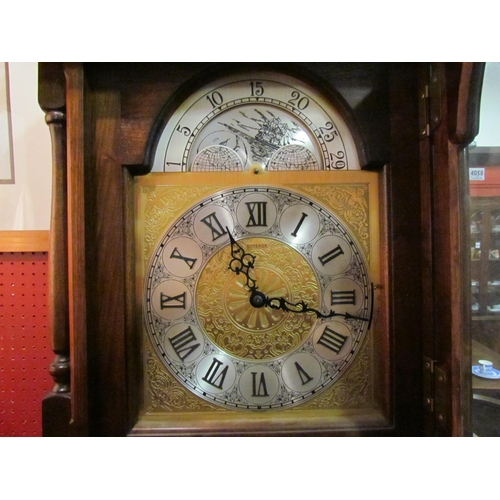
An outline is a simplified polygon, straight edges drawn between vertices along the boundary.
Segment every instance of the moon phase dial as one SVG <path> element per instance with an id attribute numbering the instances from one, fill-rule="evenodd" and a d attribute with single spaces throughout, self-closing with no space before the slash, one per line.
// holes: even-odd
<path id="1" fill-rule="evenodd" d="M 293 407 L 311 399 L 335 383 L 345 372 L 355 358 L 367 334 L 371 302 L 368 268 L 355 240 L 343 222 L 326 208 L 310 198 L 286 188 L 267 186 L 247 186 L 222 190 L 194 205 L 174 221 L 155 249 L 147 269 L 144 294 L 145 321 L 149 338 L 163 364 L 182 385 L 203 399 L 226 408 L 259 411 Z M 308 304 L 303 314 L 256 303 L 253 292 L 262 293 L 264 297 L 281 297 L 291 304 Z M 235 239 L 251 260 L 241 259 L 240 266 L 247 266 L 246 274 L 234 267 Z M 328 314 L 330 310 L 340 313 L 332 318 Z"/>
<path id="2" fill-rule="evenodd" d="M 167 122 L 158 144 L 152 171 L 248 170 L 251 165 L 260 164 L 270 170 L 351 170 L 360 168 L 354 141 L 342 116 L 318 90 L 291 76 L 269 71 L 261 71 L 250 74 L 240 73 L 214 80 L 189 96 L 176 110 Z M 234 154 L 228 159 L 228 151 L 222 151 L 219 147 L 226 148 Z"/>

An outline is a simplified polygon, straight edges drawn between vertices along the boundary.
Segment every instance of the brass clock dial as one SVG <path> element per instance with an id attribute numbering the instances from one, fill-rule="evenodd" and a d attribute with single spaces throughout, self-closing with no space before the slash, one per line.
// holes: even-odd
<path id="1" fill-rule="evenodd" d="M 348 224 L 314 197 L 290 187 L 259 183 L 216 189 L 192 203 L 170 220 L 150 255 L 144 275 L 143 308 L 148 338 L 162 364 L 187 390 L 208 402 L 228 409 L 257 411 L 290 408 L 308 401 L 329 388 L 346 372 L 356 358 L 368 334 L 372 308 L 371 280 L 366 254 Z M 266 300 L 266 304 L 252 302 L 252 293 L 258 290 Z M 186 186 L 186 197 L 191 188 Z"/>
<path id="2" fill-rule="evenodd" d="M 207 171 L 220 170 L 241 171 L 248 170 L 251 165 L 258 164 L 269 170 L 351 170 L 360 168 L 355 146 L 344 120 L 332 106 L 316 89 L 293 77 L 276 72 L 262 71 L 223 77 L 210 83 L 188 97 L 171 116 L 159 140 L 152 171 Z"/>

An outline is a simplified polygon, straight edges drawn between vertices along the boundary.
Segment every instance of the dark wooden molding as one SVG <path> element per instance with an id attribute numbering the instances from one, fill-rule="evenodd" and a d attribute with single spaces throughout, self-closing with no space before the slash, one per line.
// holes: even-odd
<path id="1" fill-rule="evenodd" d="M 72 422 L 79 435 L 88 435 L 89 418 L 88 411 L 88 324 L 93 318 L 89 318 L 87 309 L 89 296 L 87 275 L 92 265 L 87 261 L 86 236 L 86 225 L 96 222 L 87 220 L 85 206 L 86 181 L 85 170 L 90 161 L 89 154 L 84 145 L 89 126 L 89 95 L 82 63 L 64 63 L 64 71 L 66 82 L 66 102 L 67 122 L 66 131 L 67 153 L 67 238 L 68 284 L 69 333 L 71 364 L 71 400 Z"/>
<path id="2" fill-rule="evenodd" d="M 449 115 L 448 120 L 448 133 L 450 141 L 455 144 L 465 147 L 471 143 L 479 132 L 479 121 L 481 96 L 485 67 L 485 63 L 473 62 L 465 62 L 463 63 L 447 63 L 446 68 L 447 87 L 449 88 L 447 103 Z"/>
<path id="3" fill-rule="evenodd" d="M 50 131 L 52 144 L 52 191 L 51 226 L 49 243 L 48 306 L 49 326 L 52 338 L 52 347 L 55 357 L 48 370 L 55 382 L 54 389 L 45 397 L 42 407 L 44 427 L 43 432 L 45 436 L 62 435 L 70 435 L 71 409 L 69 326 L 68 289 L 67 219 L 67 176 L 66 143 L 65 85 L 62 65 L 55 63 L 39 63 L 39 105 L 46 113 L 45 118 Z M 53 425 L 54 420 L 58 422 L 58 426 Z"/>
<path id="4" fill-rule="evenodd" d="M 426 317 L 430 316 L 426 330 L 432 329 L 425 355 L 433 362 L 434 374 L 440 373 L 441 380 L 435 375 L 433 401 L 434 435 L 447 436 L 469 435 L 470 416 L 470 345 L 468 319 L 470 315 L 468 262 L 470 258 L 470 249 L 468 241 L 468 195 L 467 166 L 464 162 L 464 149 L 474 138 L 478 130 L 479 106 L 479 95 L 484 65 L 477 63 L 436 63 L 444 77 L 440 94 L 441 120 L 426 140 L 426 172 L 422 179 L 422 191 L 428 191 L 427 222 L 427 280 L 423 283 L 432 300 L 427 303 Z"/>

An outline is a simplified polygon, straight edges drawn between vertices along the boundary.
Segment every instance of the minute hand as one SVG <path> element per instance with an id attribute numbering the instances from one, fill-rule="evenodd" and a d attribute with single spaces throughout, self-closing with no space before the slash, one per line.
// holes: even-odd
<path id="1" fill-rule="evenodd" d="M 310 307 L 303 301 L 295 303 L 290 302 L 284 298 L 271 298 L 257 290 L 253 290 L 250 300 L 251 304 L 255 307 L 261 307 L 266 306 L 278 310 L 295 313 L 315 313 L 318 318 L 323 318 L 342 317 L 346 319 L 353 319 L 370 322 L 370 318 L 367 318 L 353 315 L 349 313 L 338 313 L 333 310 L 326 314 L 323 313 L 316 309 Z"/>

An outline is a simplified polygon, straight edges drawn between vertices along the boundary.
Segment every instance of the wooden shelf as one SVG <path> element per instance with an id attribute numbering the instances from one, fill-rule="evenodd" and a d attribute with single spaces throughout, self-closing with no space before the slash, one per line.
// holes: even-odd
<path id="1" fill-rule="evenodd" d="M 28 230 L 26 231 L 0 231 L 0 252 L 48 252 L 49 248 L 49 231 L 37 230 Z"/>

